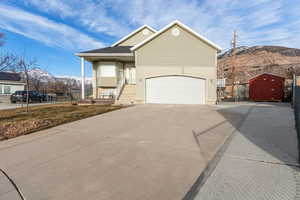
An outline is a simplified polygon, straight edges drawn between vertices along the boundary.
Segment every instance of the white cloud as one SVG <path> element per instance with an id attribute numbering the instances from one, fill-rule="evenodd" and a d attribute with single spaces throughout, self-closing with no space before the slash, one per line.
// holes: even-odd
<path id="1" fill-rule="evenodd" d="M 240 40 L 242 45 L 257 45 L 272 44 L 276 45 L 287 44 L 287 40 L 294 36 L 295 32 L 300 36 L 300 30 L 291 25 L 291 21 L 284 19 L 288 12 L 292 16 L 298 15 L 297 11 L 291 13 L 290 7 L 296 10 L 295 7 L 300 8 L 300 4 L 294 3 L 287 4 L 285 0 L 247 0 L 243 1 L 237 0 L 207 0 L 203 1 L 189 0 L 191 1 L 179 0 L 168 1 L 162 0 L 103 0 L 107 5 L 111 5 L 112 9 L 116 12 L 122 13 L 123 18 L 131 24 L 138 24 L 140 25 L 145 23 L 153 26 L 156 28 L 160 28 L 164 26 L 174 19 L 178 19 L 190 26 L 198 32 L 224 48 L 229 48 L 233 30 L 238 30 Z M 300 42 L 290 44 L 294 47 L 300 47 Z M 299 21 L 299 17 L 296 19 Z"/>
<path id="2" fill-rule="evenodd" d="M 130 32 L 130 30 L 126 23 L 122 24 L 122 20 L 115 19 L 109 15 L 108 10 L 107 12 L 108 7 L 100 1 L 86 0 L 64 0 L 66 1 L 60 0 L 28 0 L 26 4 L 32 5 L 44 12 L 53 13 L 60 16 L 60 17 L 69 19 L 73 19 L 74 23 L 80 24 L 92 32 L 102 32 L 108 35 L 113 36 L 117 36 L 119 37 Z"/>
<path id="3" fill-rule="evenodd" d="M 288 45 L 300 48 L 300 12 L 300 4 L 295 0 L 235 0 L 174 0 L 170 1 L 162 0 L 74 0 L 27 0 L 28 4 L 37 8 L 42 12 L 45 12 L 59 16 L 64 20 L 68 20 L 72 19 L 73 23 L 92 32 L 102 33 L 109 36 L 113 36 L 116 40 L 143 24 L 147 24 L 157 29 L 161 28 L 169 23 L 173 20 L 177 19 L 188 25 L 204 36 L 226 49 L 230 46 L 230 42 L 233 30 L 238 30 L 240 45 Z"/>
<path id="4" fill-rule="evenodd" d="M 63 1 L 57 0 L 42 0 L 44 1 L 36 0 L 31 0 L 29 1 L 25 1 L 26 4 L 32 4 L 38 6 L 41 10 L 49 12 L 55 11 L 56 12 L 60 15 L 64 17 L 66 16 L 70 16 L 74 15 L 74 12 L 70 6 L 66 5 Z"/>
<path id="5" fill-rule="evenodd" d="M 64 24 L 58 23 L 41 16 L 35 15 L 20 9 L 5 5 L 0 5 L 0 28 L 23 35 L 27 37 L 44 43 L 49 46 L 54 46 L 66 49 L 73 50 L 80 50 L 94 48 L 98 48 L 103 46 L 103 44 L 95 39 L 92 38 L 71 27 Z"/>

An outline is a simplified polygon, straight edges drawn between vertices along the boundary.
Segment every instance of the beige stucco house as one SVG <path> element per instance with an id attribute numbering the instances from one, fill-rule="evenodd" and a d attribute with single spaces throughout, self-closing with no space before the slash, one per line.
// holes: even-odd
<path id="1" fill-rule="evenodd" d="M 82 60 L 82 72 L 84 80 L 84 60 L 91 62 L 93 67 L 93 96 L 95 99 L 112 98 L 121 103 L 150 103 L 173 104 L 212 104 L 216 102 L 217 58 L 217 52 L 221 50 L 220 47 L 197 33 L 190 28 L 178 21 L 174 21 L 159 31 L 145 25 L 128 35 L 109 47 L 105 48 L 82 52 L 77 54 Z M 82 97 L 84 98 L 84 88 Z"/>
<path id="2" fill-rule="evenodd" d="M 21 79 L 21 78 L 20 74 L 16 73 L 8 72 L 0 72 L 0 103 L 2 102 L 6 102 L 6 103 L 10 101 L 10 96 L 16 91 L 25 89 L 25 84 Z"/>

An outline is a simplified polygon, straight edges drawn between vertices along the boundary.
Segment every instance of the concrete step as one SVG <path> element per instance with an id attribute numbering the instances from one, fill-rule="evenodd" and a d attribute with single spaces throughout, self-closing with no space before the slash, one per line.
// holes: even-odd
<path id="1" fill-rule="evenodd" d="M 135 94 L 136 92 L 137 91 L 133 91 L 123 90 L 122 93 L 127 93 L 125 94 L 130 93 L 128 94 L 132 93 L 130 94 Z"/>
<path id="2" fill-rule="evenodd" d="M 123 91 L 134 92 L 136 91 L 135 87 L 134 89 L 128 88 L 124 88 Z"/>
<path id="3" fill-rule="evenodd" d="M 133 92 L 123 91 L 122 94 L 133 94 L 133 95 L 137 93 L 135 92 Z"/>
<path id="4" fill-rule="evenodd" d="M 137 95 L 135 94 L 123 94 L 123 96 L 122 94 L 120 98 L 125 97 L 135 97 Z"/>
<path id="5" fill-rule="evenodd" d="M 117 101 L 114 103 L 118 104 L 127 105 L 131 105 L 135 103 L 134 101 Z"/>
<path id="6" fill-rule="evenodd" d="M 122 92 L 120 97 L 118 101 L 117 102 L 117 103 L 126 104 L 132 104 L 132 102 L 134 103 L 136 96 L 136 85 L 125 85 Z"/>
<path id="7" fill-rule="evenodd" d="M 129 99 L 119 99 L 119 101 L 134 101 L 136 99 L 131 98 Z"/>
<path id="8" fill-rule="evenodd" d="M 123 96 L 119 98 L 119 100 L 126 99 L 124 100 L 131 99 L 135 99 L 135 96 Z"/>
<path id="9" fill-rule="evenodd" d="M 130 97 L 135 97 L 137 95 L 133 94 L 123 94 L 125 95 L 121 95 L 120 98 L 127 97 L 132 98 Z"/>

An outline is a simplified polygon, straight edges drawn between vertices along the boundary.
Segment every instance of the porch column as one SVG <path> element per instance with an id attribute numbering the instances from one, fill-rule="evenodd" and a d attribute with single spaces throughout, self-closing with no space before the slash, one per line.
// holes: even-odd
<path id="1" fill-rule="evenodd" d="M 83 57 L 81 57 L 81 74 L 82 78 L 81 83 L 81 98 L 84 99 L 85 99 L 85 62 Z"/>

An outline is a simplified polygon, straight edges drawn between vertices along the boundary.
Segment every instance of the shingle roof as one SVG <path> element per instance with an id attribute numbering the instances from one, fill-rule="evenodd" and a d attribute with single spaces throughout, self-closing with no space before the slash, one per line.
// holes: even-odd
<path id="1" fill-rule="evenodd" d="M 92 50 L 83 52 L 79 52 L 82 53 L 131 53 L 133 52 L 129 49 L 133 47 L 131 46 L 116 46 L 114 47 L 109 47 L 97 49 Z"/>
<path id="2" fill-rule="evenodd" d="M 19 74 L 15 73 L 4 72 L 0 72 L 0 82 L 1 80 L 10 81 L 19 81 L 21 80 L 21 76 Z"/>

